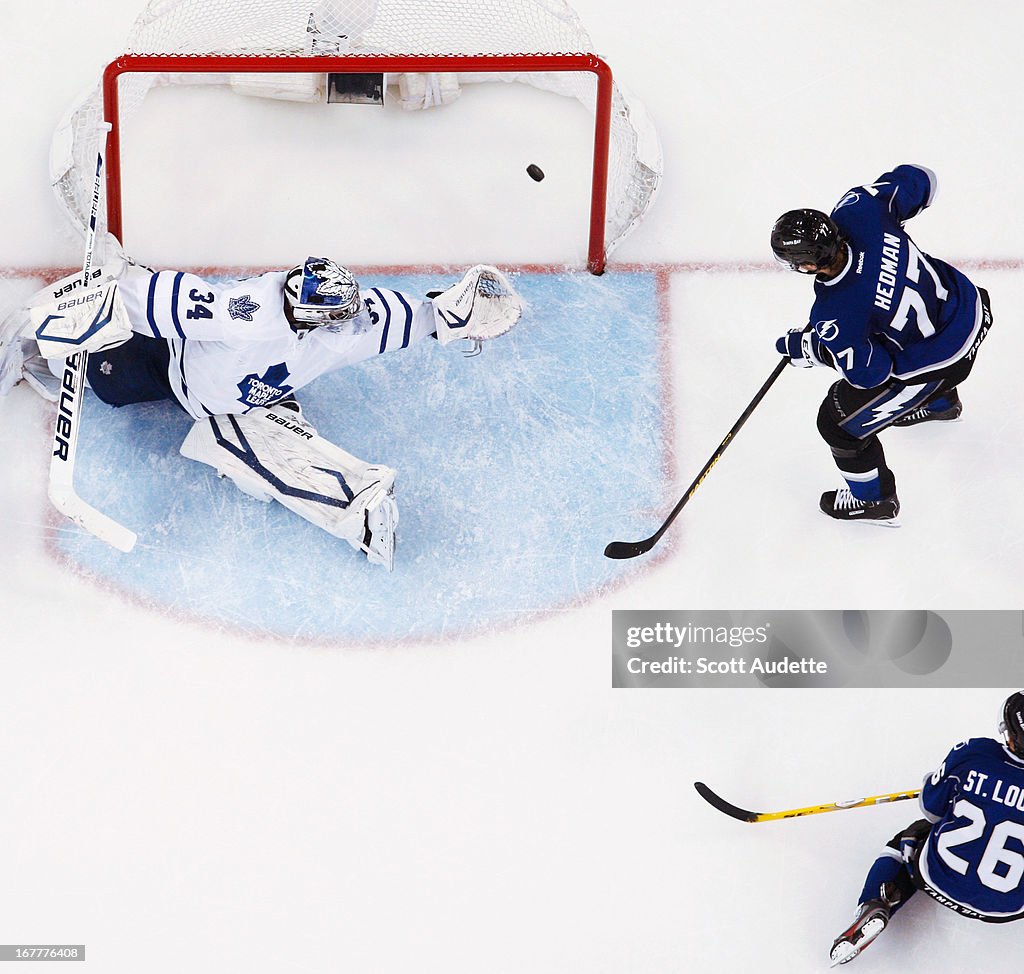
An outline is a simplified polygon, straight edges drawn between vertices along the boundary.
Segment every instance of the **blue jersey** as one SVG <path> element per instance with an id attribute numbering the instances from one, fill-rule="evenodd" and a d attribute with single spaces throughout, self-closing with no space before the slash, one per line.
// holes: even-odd
<path id="1" fill-rule="evenodd" d="M 918 867 L 927 887 L 966 911 L 983 919 L 1002 920 L 1024 913 L 1024 761 L 994 739 L 978 738 L 956 745 L 938 770 L 925 780 L 920 799 L 925 816 L 934 824 L 921 852 Z"/>
<path id="2" fill-rule="evenodd" d="M 847 242 L 847 265 L 833 280 L 815 279 L 815 299 L 810 318 L 817 339 L 829 352 L 846 379 L 857 388 L 873 388 L 893 377 L 911 385 L 973 353 L 975 340 L 981 335 L 982 307 L 977 289 L 961 271 L 920 251 L 902 226 L 932 203 L 936 185 L 933 172 L 919 166 L 901 165 L 869 185 L 851 188 L 839 201 L 831 215 Z"/>

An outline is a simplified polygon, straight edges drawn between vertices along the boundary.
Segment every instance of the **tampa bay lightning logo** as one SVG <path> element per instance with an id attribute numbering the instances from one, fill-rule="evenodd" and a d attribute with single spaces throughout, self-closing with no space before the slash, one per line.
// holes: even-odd
<path id="1" fill-rule="evenodd" d="M 825 320 L 817 322 L 814 326 L 815 331 L 821 340 L 827 342 L 835 340 L 839 334 L 839 329 L 838 320 L 833 319 L 831 320 Z"/>
<path id="2" fill-rule="evenodd" d="M 840 209 L 845 206 L 854 204 L 858 202 L 860 198 L 860 194 L 858 192 L 851 190 L 836 204 L 833 212 Z"/>
<path id="3" fill-rule="evenodd" d="M 279 363 L 268 368 L 261 377 L 251 373 L 237 385 L 241 395 L 239 401 L 249 409 L 269 405 L 279 400 L 294 389 L 291 385 L 285 384 L 289 376 L 289 371 L 285 363 Z"/>
<path id="4" fill-rule="evenodd" d="M 240 297 L 229 299 L 228 306 L 229 315 L 232 319 L 252 322 L 254 313 L 260 309 L 260 305 L 252 300 L 250 296 L 247 294 Z"/>

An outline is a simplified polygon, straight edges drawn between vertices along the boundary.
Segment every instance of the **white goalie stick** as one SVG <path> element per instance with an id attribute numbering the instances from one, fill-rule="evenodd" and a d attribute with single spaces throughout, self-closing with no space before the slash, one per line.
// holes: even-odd
<path id="1" fill-rule="evenodd" d="M 83 349 L 65 360 L 52 443 L 52 452 L 49 473 L 48 496 L 57 510 L 95 536 L 123 552 L 130 552 L 136 541 L 136 534 L 87 503 L 76 493 L 74 485 L 74 471 L 82 412 L 88 354 Z M 112 126 L 104 122 L 97 157 L 95 181 L 82 276 L 83 286 L 88 286 L 94 255 L 106 135 Z"/>

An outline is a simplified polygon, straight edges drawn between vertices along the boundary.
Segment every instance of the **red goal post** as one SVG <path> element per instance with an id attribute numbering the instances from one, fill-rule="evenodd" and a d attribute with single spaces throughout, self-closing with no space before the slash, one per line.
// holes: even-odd
<path id="1" fill-rule="evenodd" d="M 587 267 L 594 274 L 604 273 L 607 252 L 606 225 L 614 87 L 611 69 L 605 61 L 593 54 L 471 55 L 319 55 L 124 54 L 107 65 L 102 78 L 103 117 L 111 125 L 106 146 L 106 187 L 107 229 L 123 244 L 123 228 L 119 80 L 126 74 L 294 74 L 447 73 L 500 74 L 588 72 L 597 78 Z"/>

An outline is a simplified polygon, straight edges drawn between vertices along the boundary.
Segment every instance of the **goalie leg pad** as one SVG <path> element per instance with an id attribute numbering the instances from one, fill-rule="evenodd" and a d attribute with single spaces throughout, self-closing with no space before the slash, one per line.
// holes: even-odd
<path id="1" fill-rule="evenodd" d="M 395 529 L 399 518 L 394 498 L 394 469 L 364 462 L 319 436 L 302 418 L 288 409 L 256 408 L 243 415 L 213 416 L 195 423 L 179 449 L 183 456 L 210 465 L 247 494 L 263 501 L 275 500 L 293 512 L 365 553 L 371 563 L 383 565 L 390 572 L 393 567 Z"/>

